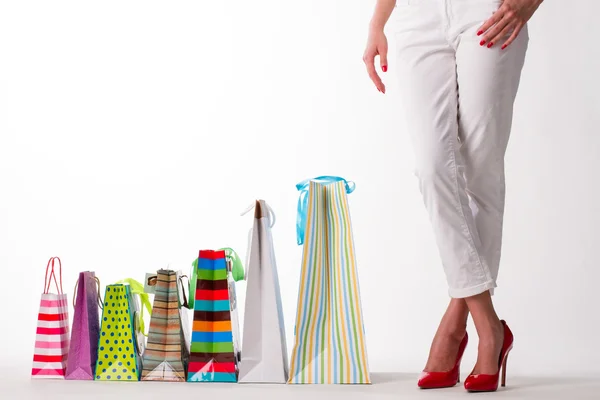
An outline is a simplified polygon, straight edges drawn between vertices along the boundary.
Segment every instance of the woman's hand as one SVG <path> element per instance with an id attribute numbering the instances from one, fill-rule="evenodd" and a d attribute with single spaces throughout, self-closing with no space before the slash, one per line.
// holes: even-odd
<path id="1" fill-rule="evenodd" d="M 382 72 L 387 72 L 387 60 L 388 42 L 383 29 L 374 28 L 370 30 L 366 49 L 362 60 L 365 62 L 369 76 L 379 91 L 385 94 L 385 86 L 382 81 L 376 70 L 375 63 L 375 57 L 378 56 Z"/>
<path id="2" fill-rule="evenodd" d="M 482 25 L 478 31 L 478 35 L 484 35 L 480 43 L 481 46 L 487 45 L 488 49 L 507 36 L 508 38 L 502 45 L 503 50 L 512 43 L 516 38 L 521 30 L 537 9 L 543 0 L 504 0 L 498 10 Z"/>

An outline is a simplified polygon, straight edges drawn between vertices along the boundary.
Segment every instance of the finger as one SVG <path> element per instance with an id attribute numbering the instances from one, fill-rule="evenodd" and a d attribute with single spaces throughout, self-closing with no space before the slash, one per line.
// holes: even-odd
<path id="1" fill-rule="evenodd" d="M 502 7 L 499 8 L 489 19 L 485 21 L 483 25 L 482 24 L 478 30 L 477 35 L 479 36 L 486 32 L 489 29 L 501 20 L 504 13 Z"/>
<path id="2" fill-rule="evenodd" d="M 492 47 L 493 44 L 496 43 L 500 42 L 503 38 L 505 38 L 509 37 L 514 30 L 516 26 L 516 23 L 509 23 L 494 37 L 493 37 L 488 45 L 488 47 Z"/>
<path id="3" fill-rule="evenodd" d="M 377 73 L 375 68 L 374 63 L 371 63 L 367 65 L 367 70 L 370 78 L 375 85 L 378 90 L 384 93 L 385 93 L 385 88 L 381 79 Z"/>
<path id="4" fill-rule="evenodd" d="M 517 24 L 512 34 L 504 43 L 501 48 L 502 49 L 504 49 L 510 45 L 517 37 L 521 30 L 524 25 L 522 24 Z"/>
<path id="5" fill-rule="evenodd" d="M 370 53 L 365 55 L 363 59 L 366 65 L 368 74 L 370 78 L 377 88 L 378 90 L 383 92 L 385 89 L 383 83 L 380 78 L 376 71 L 375 66 L 375 54 Z"/>
<path id="6" fill-rule="evenodd" d="M 485 45 L 489 48 L 493 46 L 494 42 L 494 38 L 500 34 L 510 22 L 507 18 L 503 18 L 492 27 L 484 34 L 483 38 L 480 43 L 481 46 Z"/>
<path id="7" fill-rule="evenodd" d="M 387 48 L 384 48 L 380 50 L 379 58 L 380 56 L 380 64 L 381 68 L 384 73 L 387 72 L 388 63 L 387 58 Z"/>

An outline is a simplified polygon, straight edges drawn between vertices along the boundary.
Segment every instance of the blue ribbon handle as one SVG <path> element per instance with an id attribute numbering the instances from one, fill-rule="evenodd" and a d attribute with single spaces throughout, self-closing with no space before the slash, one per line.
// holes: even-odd
<path id="1" fill-rule="evenodd" d="M 349 194 L 355 190 L 355 183 L 351 181 L 347 181 L 343 178 L 334 176 L 321 176 L 316 178 L 304 180 L 296 185 L 297 190 L 301 192 L 300 193 L 298 204 L 297 220 L 296 224 L 297 236 L 297 241 L 298 245 L 302 245 L 304 242 L 305 230 L 307 221 L 308 199 L 308 193 L 311 181 L 322 183 L 332 183 L 342 181 L 346 188 L 346 192 Z"/>

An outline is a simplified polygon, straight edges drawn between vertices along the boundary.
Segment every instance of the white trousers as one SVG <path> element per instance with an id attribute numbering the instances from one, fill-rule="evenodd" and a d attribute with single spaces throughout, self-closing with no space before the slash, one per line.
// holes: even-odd
<path id="1" fill-rule="evenodd" d="M 414 146 L 416 158 L 416 171 L 424 201 L 431 220 L 448 283 L 450 296 L 456 298 L 469 297 L 495 288 L 500 260 L 505 192 L 504 157 L 510 133 L 514 103 L 528 42 L 528 33 L 525 27 L 510 46 L 502 50 L 502 41 L 489 48 L 480 46 L 481 37 L 477 36 L 478 27 L 502 4 L 497 0 L 399 0 L 392 17 L 396 42 L 396 66 L 406 119 Z"/>

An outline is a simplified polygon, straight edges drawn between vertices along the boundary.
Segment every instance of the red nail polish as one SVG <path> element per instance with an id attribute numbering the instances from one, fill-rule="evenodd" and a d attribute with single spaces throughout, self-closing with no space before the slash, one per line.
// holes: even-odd
<path id="1" fill-rule="evenodd" d="M 483 34 L 483 30 L 482 32 L 481 30 L 477 32 L 477 36 L 481 36 L 479 35 Z"/>
<path id="2" fill-rule="evenodd" d="M 383 72 L 387 72 L 387 67 L 385 64 L 383 67 L 382 65 L 382 70 Z"/>
<path id="3" fill-rule="evenodd" d="M 506 48 L 507 46 L 505 43 L 501 48 L 502 50 Z"/>
<path id="4" fill-rule="evenodd" d="M 493 42 L 491 42 L 486 46 L 489 48 L 491 48 L 493 46 Z"/>
<path id="5" fill-rule="evenodd" d="M 481 46 L 482 46 L 487 42 L 485 40 L 481 40 L 480 45 Z"/>

